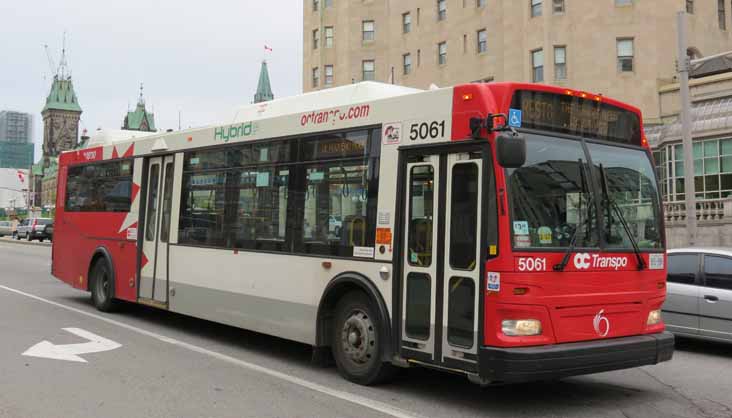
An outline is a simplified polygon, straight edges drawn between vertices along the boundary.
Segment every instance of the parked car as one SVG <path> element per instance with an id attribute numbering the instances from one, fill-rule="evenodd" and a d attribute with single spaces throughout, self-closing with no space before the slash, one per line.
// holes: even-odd
<path id="1" fill-rule="evenodd" d="M 52 224 L 53 220 L 49 218 L 29 218 L 24 220 L 18 225 L 17 232 L 15 236 L 16 240 L 25 239 L 31 241 L 37 238 L 41 243 L 46 239 L 50 239 L 45 230 L 47 225 Z"/>
<path id="2" fill-rule="evenodd" d="M 668 330 L 680 336 L 684 336 L 714 340 L 732 342 L 732 248 L 682 248 L 668 251 L 668 269 L 667 298 L 662 309 L 662 314 Z"/>
<path id="3" fill-rule="evenodd" d="M 13 226 L 11 221 L 0 221 L 0 237 L 13 235 Z"/>

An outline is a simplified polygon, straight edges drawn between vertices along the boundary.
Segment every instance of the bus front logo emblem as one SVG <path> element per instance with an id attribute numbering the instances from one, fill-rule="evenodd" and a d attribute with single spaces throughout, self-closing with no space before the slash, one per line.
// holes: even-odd
<path id="1" fill-rule="evenodd" d="M 594 329 L 599 336 L 603 337 L 607 336 L 610 330 L 610 324 L 608 318 L 604 316 L 604 309 L 601 309 L 595 316 L 593 321 L 593 325 Z"/>
<path id="2" fill-rule="evenodd" d="M 590 254 L 586 253 L 577 253 L 574 257 L 574 263 L 575 267 L 579 270 L 588 269 L 590 266 Z"/>

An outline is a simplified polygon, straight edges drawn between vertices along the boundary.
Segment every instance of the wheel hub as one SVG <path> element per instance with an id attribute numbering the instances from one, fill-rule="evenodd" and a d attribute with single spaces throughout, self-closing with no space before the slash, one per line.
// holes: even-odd
<path id="1" fill-rule="evenodd" d="M 365 312 L 358 310 L 354 310 L 348 317 L 343 326 L 341 335 L 341 339 L 343 351 L 347 358 L 356 363 L 361 364 L 367 363 L 374 357 L 376 349 L 375 338 L 375 332 L 373 323 L 369 317 Z"/>

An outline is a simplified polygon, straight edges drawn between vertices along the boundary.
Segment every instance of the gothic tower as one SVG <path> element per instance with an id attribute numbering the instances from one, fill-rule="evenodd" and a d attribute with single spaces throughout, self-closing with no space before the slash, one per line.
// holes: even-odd
<path id="1" fill-rule="evenodd" d="M 134 111 L 128 111 L 123 123 L 122 129 L 127 130 L 151 132 L 156 132 L 154 117 L 153 113 L 146 110 L 145 101 L 143 95 L 143 86 L 141 83 L 140 88 L 140 95 L 136 107 Z"/>
<path id="2" fill-rule="evenodd" d="M 267 64 L 265 60 L 263 60 L 262 63 L 259 79 L 257 91 L 254 97 L 254 103 L 259 103 L 273 100 L 274 96 L 271 88 L 270 81 Z"/>
<path id="3" fill-rule="evenodd" d="M 82 111 L 74 90 L 70 72 L 68 71 L 64 47 L 62 53 L 61 60 L 44 107 L 41 113 L 44 125 L 43 140 L 43 165 L 47 168 L 49 159 L 57 156 L 63 151 L 70 150 L 77 146 L 80 115 Z"/>

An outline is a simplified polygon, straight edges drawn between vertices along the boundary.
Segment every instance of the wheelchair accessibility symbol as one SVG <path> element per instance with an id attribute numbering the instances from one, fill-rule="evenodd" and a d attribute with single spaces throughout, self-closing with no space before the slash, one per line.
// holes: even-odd
<path id="1" fill-rule="evenodd" d="M 509 109 L 508 123 L 509 127 L 520 128 L 522 124 L 522 111 L 517 109 Z"/>

